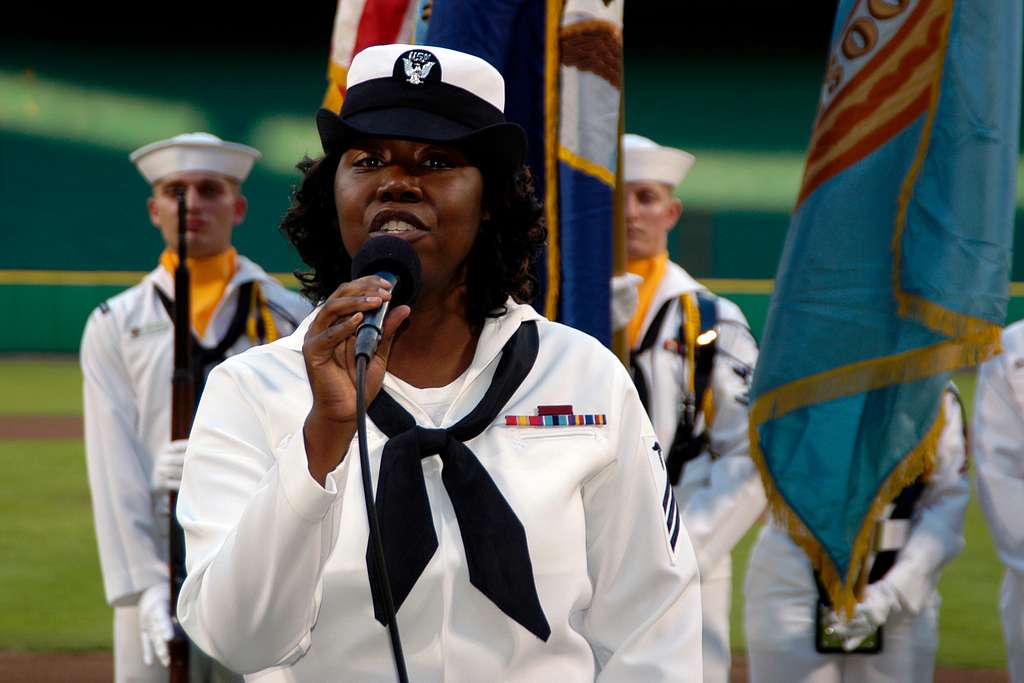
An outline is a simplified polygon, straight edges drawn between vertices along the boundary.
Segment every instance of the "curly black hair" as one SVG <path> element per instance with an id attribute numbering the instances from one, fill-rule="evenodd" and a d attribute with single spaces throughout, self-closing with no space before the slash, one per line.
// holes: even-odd
<path id="1" fill-rule="evenodd" d="M 467 320 L 474 325 L 481 324 L 485 318 L 503 315 L 508 296 L 521 303 L 530 301 L 536 290 L 537 280 L 532 265 L 546 239 L 542 205 L 536 197 L 531 173 L 525 165 L 510 173 L 499 173 L 479 164 L 483 177 L 483 202 L 489 217 L 481 222 L 479 233 L 467 259 Z M 305 157 L 296 165 L 304 177 L 293 193 L 291 204 L 279 228 L 296 249 L 310 272 L 294 272 L 302 285 L 302 293 L 315 303 L 323 301 L 342 283 L 350 280 L 351 260 L 342 243 L 334 197 L 334 181 L 341 154 L 335 152 L 316 159 Z"/>

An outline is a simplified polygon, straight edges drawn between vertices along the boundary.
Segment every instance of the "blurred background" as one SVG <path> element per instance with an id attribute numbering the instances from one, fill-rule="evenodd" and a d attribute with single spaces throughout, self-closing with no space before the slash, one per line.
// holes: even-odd
<path id="1" fill-rule="evenodd" d="M 180 0 L 172 4 L 137 3 L 127 9 L 31 2 L 0 26 L 0 302 L 7 321 L 0 344 L 0 517 L 5 520 L 0 552 L 0 678 L 4 677 L 3 652 L 91 650 L 110 648 L 109 612 L 102 599 L 80 435 L 80 377 L 75 356 L 86 315 L 99 303 L 136 282 L 154 266 L 163 244 L 144 212 L 149 188 L 127 158 L 131 149 L 183 132 L 202 130 L 259 148 L 265 156 L 243 188 L 250 202 L 249 218 L 234 234 L 238 250 L 283 277 L 301 264 L 276 229 L 298 176 L 293 166 L 304 155 L 320 151 L 312 118 L 322 99 L 336 2 L 325 0 L 290 5 Z M 625 129 L 695 153 L 698 162 L 679 191 L 685 210 L 670 244 L 673 257 L 713 289 L 739 303 L 759 336 L 815 113 L 835 3 L 658 3 L 630 0 L 625 15 Z M 978 509 L 973 503 L 968 520 L 968 549 L 944 574 L 940 666 L 1000 669 L 1005 665 L 996 607 L 1000 569 Z M 1011 286 L 1010 321 L 1024 316 L 1024 282 Z M 743 651 L 739 590 L 734 601 L 734 646 Z M 741 586 L 747 542 L 738 549 L 736 585 Z M 1024 260 L 1014 255 L 1012 280 L 1024 281 Z M 958 376 L 970 405 L 973 375 Z M 1017 234 L 1024 192 L 1018 177 Z"/>
<path id="2" fill-rule="evenodd" d="M 0 30 L 0 192 L 4 236 L 0 259 L 0 302 L 16 324 L 0 340 L 0 351 L 76 351 L 84 319 L 95 304 L 129 285 L 154 266 L 161 244 L 143 209 L 148 187 L 126 157 L 138 146 L 185 131 L 203 130 L 257 147 L 265 154 L 244 187 L 250 202 L 249 218 L 235 236 L 239 250 L 274 272 L 287 273 L 299 265 L 276 229 L 298 175 L 293 166 L 304 155 L 320 151 L 311 118 L 322 99 L 335 3 L 307 3 L 303 12 L 184 0 L 152 17 L 142 9 L 110 11 L 44 7 L 29 8 L 29 21 L 6 22 Z M 625 21 L 626 129 L 693 152 L 699 160 L 679 192 L 686 208 L 671 245 L 674 258 L 721 293 L 735 296 L 758 335 L 800 177 L 818 95 L 834 10 L 830 3 L 802 3 L 800 10 L 771 7 L 731 8 L 692 2 L 674 8 L 628 2 Z M 1013 281 L 1024 280 L 1024 261 L 1014 258 Z M 1024 298 L 1011 304 L 1011 320 L 1024 315 Z"/>

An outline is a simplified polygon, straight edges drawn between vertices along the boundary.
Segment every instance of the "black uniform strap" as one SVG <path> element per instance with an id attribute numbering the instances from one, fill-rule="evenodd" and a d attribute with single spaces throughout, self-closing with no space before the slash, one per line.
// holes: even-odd
<path id="1" fill-rule="evenodd" d="M 675 299 L 669 299 L 663 303 L 655 315 L 638 347 L 630 351 L 629 360 L 629 368 L 631 376 L 645 410 L 650 415 L 651 409 L 648 383 L 637 361 L 640 354 L 652 348 L 657 340 L 666 315 L 668 310 Z"/>
<path id="2" fill-rule="evenodd" d="M 294 331 L 299 325 L 302 320 L 297 320 L 286 308 L 272 301 L 265 296 L 263 300 L 266 307 L 270 312 L 288 323 Z"/>
<path id="3" fill-rule="evenodd" d="M 916 504 L 923 493 L 925 487 L 924 478 L 919 476 L 916 480 L 903 489 L 893 502 L 894 508 L 889 518 L 895 520 L 911 520 Z M 873 583 L 883 578 L 896 562 L 899 550 L 882 550 L 877 553 L 868 575 L 868 583 Z"/>
<path id="4" fill-rule="evenodd" d="M 251 305 L 252 291 L 254 283 L 250 281 L 242 284 L 239 289 L 238 302 L 232 320 L 224 337 L 212 348 L 203 346 L 191 331 L 193 367 L 195 387 L 195 400 L 194 405 L 197 409 L 205 384 L 206 378 L 210 370 L 225 359 L 227 352 L 238 340 L 244 332 Z M 169 317 L 174 318 L 174 301 L 165 293 L 156 286 L 153 287 Z"/>
<path id="5" fill-rule="evenodd" d="M 717 348 L 717 339 L 713 338 L 705 343 L 696 343 L 695 353 L 694 384 L 696 407 L 698 412 L 704 404 L 704 398 L 711 385 L 714 358 Z M 718 322 L 717 309 L 717 304 L 714 297 L 704 292 L 697 292 L 697 299 L 700 321 L 700 331 L 702 335 L 716 328 Z"/>
<path id="6" fill-rule="evenodd" d="M 670 482 L 677 484 L 686 464 L 700 455 L 707 447 L 709 442 L 707 416 L 705 414 L 705 429 L 699 434 L 694 433 L 696 418 L 705 402 L 705 397 L 711 386 L 713 367 L 718 342 L 713 338 L 702 344 L 696 341 L 687 340 L 684 332 L 685 320 L 680 327 L 680 338 L 686 343 L 694 344 L 694 367 L 689 370 L 694 373 L 694 389 L 693 396 L 684 396 L 684 404 L 681 408 L 675 433 L 666 461 Z M 718 321 L 716 299 L 712 294 L 698 291 L 696 295 L 700 335 L 715 329 Z"/>

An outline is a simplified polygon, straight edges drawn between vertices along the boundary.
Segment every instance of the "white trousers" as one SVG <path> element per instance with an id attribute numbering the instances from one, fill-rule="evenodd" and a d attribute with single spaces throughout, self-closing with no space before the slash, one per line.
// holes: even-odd
<path id="1" fill-rule="evenodd" d="M 801 550 L 780 532 L 765 526 L 752 551 L 746 580 L 744 615 L 751 683 L 932 683 L 934 675 L 939 599 L 936 593 L 918 614 L 895 613 L 883 627 L 883 651 L 877 654 L 820 654 L 815 649 L 815 619 L 818 595 L 809 562 Z"/>
<path id="2" fill-rule="evenodd" d="M 168 670 L 162 666 L 154 654 L 153 663 L 147 667 L 143 661 L 141 635 L 138 618 L 138 608 L 134 606 L 114 607 L 114 683 L 167 683 L 169 676 Z M 230 671 L 192 645 L 189 655 L 189 683 L 241 683 L 242 677 Z"/>
<path id="3" fill-rule="evenodd" d="M 821 654 L 815 651 L 813 630 L 809 632 L 806 644 L 795 645 L 782 652 L 776 651 L 761 644 L 752 645 L 748 642 L 749 683 L 931 683 L 934 679 L 934 665 L 935 651 L 916 647 L 914 640 L 913 626 L 908 619 L 892 620 L 883 627 L 883 651 L 877 654 Z"/>
<path id="4" fill-rule="evenodd" d="M 1012 683 L 1024 683 L 1024 577 L 1008 569 L 1004 574 L 1000 597 L 1000 611 L 1006 648 L 1010 679 Z"/>

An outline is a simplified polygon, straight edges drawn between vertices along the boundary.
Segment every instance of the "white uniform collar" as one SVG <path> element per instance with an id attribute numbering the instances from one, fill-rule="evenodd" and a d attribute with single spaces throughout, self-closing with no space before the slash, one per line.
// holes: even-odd
<path id="1" fill-rule="evenodd" d="M 707 290 L 705 286 L 701 284 L 684 269 L 673 262 L 669 261 L 665 274 L 659 286 L 656 298 L 663 296 L 667 298 L 677 297 L 687 293 L 703 290 Z"/>
<path id="2" fill-rule="evenodd" d="M 267 282 L 273 279 L 258 264 L 239 254 L 236 258 L 236 271 L 225 290 L 225 296 L 231 292 L 234 288 L 246 282 L 253 281 Z M 151 282 L 167 295 L 173 299 L 175 286 L 173 275 L 166 270 L 161 264 L 160 264 L 144 278 Z"/>
<path id="3" fill-rule="evenodd" d="M 533 307 L 527 304 L 519 304 L 510 298 L 506 302 L 507 313 L 499 318 L 486 318 L 473 359 L 468 370 L 464 386 L 470 385 L 492 362 L 500 353 L 506 342 L 519 328 L 522 323 L 529 320 L 538 320 L 544 318 Z"/>

